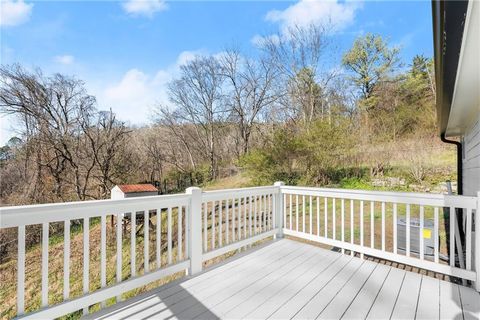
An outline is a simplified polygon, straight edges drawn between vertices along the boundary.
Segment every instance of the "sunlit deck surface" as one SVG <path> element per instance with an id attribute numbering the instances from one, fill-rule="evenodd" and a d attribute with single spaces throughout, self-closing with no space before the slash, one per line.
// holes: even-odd
<path id="1" fill-rule="evenodd" d="M 247 251 L 241 256 L 209 269 L 198 275 L 167 285 L 88 316 L 88 319 L 266 319 L 316 319 L 366 319 L 480 319 L 480 295 L 470 288 L 369 260 L 365 260 L 292 240 L 282 239 L 263 246 L 256 250 Z"/>

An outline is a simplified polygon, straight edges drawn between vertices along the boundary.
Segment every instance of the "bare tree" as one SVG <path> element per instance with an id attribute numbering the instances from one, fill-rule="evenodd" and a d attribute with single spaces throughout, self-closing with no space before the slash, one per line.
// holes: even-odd
<path id="1" fill-rule="evenodd" d="M 79 150 L 77 141 L 82 133 L 81 123 L 87 121 L 95 107 L 95 98 L 87 94 L 81 81 L 58 74 L 48 77 L 43 76 L 42 71 L 29 72 L 17 65 L 0 67 L 0 108 L 3 113 L 14 114 L 23 121 L 24 125 L 23 133 L 27 142 L 36 149 L 33 154 L 36 158 L 38 175 L 44 167 L 52 175 L 54 182 L 54 194 L 60 199 L 64 200 L 63 188 L 66 182 L 67 169 L 70 165 L 74 170 L 78 170 L 75 153 Z M 40 184 L 41 178 L 37 177 L 36 182 Z"/>
<path id="2" fill-rule="evenodd" d="M 241 139 L 242 149 L 241 153 L 245 154 L 249 151 L 251 135 L 256 122 L 260 120 L 261 113 L 278 99 L 278 94 L 274 89 L 274 82 L 276 75 L 276 70 L 273 66 L 262 59 L 256 60 L 243 58 L 238 50 L 228 50 L 220 57 L 221 69 L 222 74 L 227 80 L 227 85 L 228 91 L 225 97 L 225 104 L 233 121 L 238 127 L 239 134 Z"/>
<path id="3" fill-rule="evenodd" d="M 330 82 L 336 75 L 336 71 L 329 66 L 321 64 L 325 55 L 329 53 L 330 45 L 328 40 L 329 26 L 312 24 L 305 27 L 301 26 L 295 26 L 288 28 L 285 32 L 264 38 L 260 46 L 267 56 L 269 61 L 278 71 L 280 76 L 276 77 L 280 82 L 279 86 L 283 87 L 283 91 L 288 94 L 280 96 L 284 107 L 284 113 L 286 117 L 295 120 L 301 118 L 306 125 L 319 115 L 323 117 L 328 111 L 328 106 L 324 95 Z"/>
<path id="4" fill-rule="evenodd" d="M 125 138 L 130 131 L 123 122 L 117 120 L 115 115 L 111 110 L 97 113 L 96 121 L 93 126 L 87 125 L 83 128 L 92 154 L 89 157 L 97 169 L 95 175 L 100 187 L 100 197 L 105 198 L 108 194 L 109 190 L 122 175 L 123 160 L 122 153 L 125 149 Z"/>
<path id="5" fill-rule="evenodd" d="M 201 149 L 208 156 L 210 167 L 210 178 L 214 180 L 217 176 L 218 170 L 217 140 L 220 136 L 219 132 L 226 113 L 224 107 L 221 103 L 222 97 L 222 92 L 223 78 L 220 72 L 220 66 L 216 58 L 212 57 L 197 57 L 185 65 L 181 66 L 181 75 L 179 79 L 173 81 L 169 84 L 168 89 L 170 99 L 176 108 L 173 112 L 173 116 L 180 125 L 191 124 L 193 131 L 191 135 L 200 151 Z"/>

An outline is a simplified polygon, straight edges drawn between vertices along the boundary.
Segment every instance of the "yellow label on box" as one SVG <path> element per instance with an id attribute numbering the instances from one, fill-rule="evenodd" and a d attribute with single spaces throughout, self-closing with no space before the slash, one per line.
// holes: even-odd
<path id="1" fill-rule="evenodd" d="M 423 232 L 423 237 L 426 239 L 430 239 L 431 237 L 431 230 L 429 229 L 424 229 Z"/>

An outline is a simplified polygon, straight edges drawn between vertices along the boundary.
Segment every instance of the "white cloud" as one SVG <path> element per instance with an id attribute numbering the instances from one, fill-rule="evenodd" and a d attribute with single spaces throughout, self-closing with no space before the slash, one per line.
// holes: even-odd
<path id="1" fill-rule="evenodd" d="M 138 16 L 145 16 L 151 18 L 157 12 L 163 11 L 167 9 L 167 3 L 163 0 L 128 0 L 122 4 L 124 11 L 131 15 Z"/>
<path id="2" fill-rule="evenodd" d="M 168 104 L 167 85 L 179 72 L 181 65 L 191 60 L 197 55 L 201 55 L 204 51 L 185 51 L 180 53 L 175 62 L 167 68 L 158 70 L 154 73 L 150 74 L 136 68 L 130 69 L 118 80 L 109 85 L 105 88 L 100 90 L 95 90 L 98 100 L 100 108 L 111 108 L 118 115 L 119 119 L 126 120 L 134 124 L 143 124 L 148 122 L 152 107 L 158 104 Z"/>
<path id="3" fill-rule="evenodd" d="M 15 0 L 2 0 L 0 3 L 0 26 L 14 26 L 19 25 L 28 21 L 30 17 L 33 8 L 33 4 L 28 4 L 21 0 L 13 1 Z"/>
<path id="4" fill-rule="evenodd" d="M 346 1 L 341 3 L 335 0 L 325 0 L 321 1 L 317 0 L 302 0 L 282 11 L 278 10 L 273 10 L 267 13 L 266 20 L 274 22 L 280 23 L 283 29 L 297 25 L 300 26 L 307 26 L 311 24 L 320 24 L 329 26 L 334 31 L 338 31 L 342 30 L 353 23 L 355 16 L 357 10 L 362 7 L 362 3 Z"/>
<path id="5" fill-rule="evenodd" d="M 60 55 L 55 57 L 54 56 L 54 61 L 60 64 L 67 65 L 71 65 L 74 61 L 74 57 L 71 55 Z"/>

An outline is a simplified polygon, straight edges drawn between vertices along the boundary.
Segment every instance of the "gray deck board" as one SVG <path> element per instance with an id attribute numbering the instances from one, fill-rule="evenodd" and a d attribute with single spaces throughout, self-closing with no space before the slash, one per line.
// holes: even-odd
<path id="1" fill-rule="evenodd" d="M 282 239 L 246 253 L 207 270 L 198 275 L 174 282 L 87 316 L 86 319 L 293 319 L 436 319 L 480 319 L 480 295 L 472 289 L 431 277 L 327 250 L 291 240 Z"/>
<path id="2" fill-rule="evenodd" d="M 350 305 L 344 312 L 342 319 L 365 319 L 367 316 L 371 308 L 391 269 L 391 267 L 382 264 L 378 264 L 370 277 L 362 289 L 358 294 Z"/>
<path id="3" fill-rule="evenodd" d="M 405 274 L 404 280 L 392 313 L 391 319 L 414 319 L 416 314 L 417 308 L 417 304 L 421 285 L 422 281 L 422 277 L 420 274 L 409 272 Z"/>
<path id="4" fill-rule="evenodd" d="M 324 310 L 330 302 L 350 279 L 356 275 L 364 264 L 364 262 L 358 259 L 352 259 L 345 268 L 329 281 L 327 285 L 317 292 L 313 298 L 304 305 L 294 317 L 294 319 L 314 319 L 318 316 L 320 312 Z"/>
<path id="5" fill-rule="evenodd" d="M 403 270 L 392 268 L 374 302 L 371 307 L 370 311 L 367 315 L 367 319 L 385 319 L 390 318 L 391 315 L 399 294 L 406 272 Z"/>
<path id="6" fill-rule="evenodd" d="M 300 277 L 285 287 L 280 290 L 274 295 L 250 312 L 243 318 L 252 319 L 266 319 L 274 313 L 288 301 L 302 290 L 306 286 L 321 276 L 323 272 L 324 272 L 342 256 L 339 255 L 331 255 L 324 259 L 318 264 L 316 268 L 312 268 L 307 271 Z"/>
<path id="7" fill-rule="evenodd" d="M 321 254 L 316 250 L 315 255 L 310 259 L 301 264 L 297 267 L 290 270 L 277 279 L 264 285 L 258 283 L 246 290 L 243 295 L 246 298 L 237 299 L 236 303 L 229 306 L 229 301 L 227 301 L 214 308 L 214 312 L 224 318 L 240 319 L 271 298 L 276 296 L 280 291 L 306 273 L 310 270 L 317 268 L 323 261 L 329 261 L 333 258 L 333 254 Z"/>
<path id="8" fill-rule="evenodd" d="M 198 317 L 203 318 L 202 313 L 207 313 L 208 311 L 204 310 L 203 306 L 205 306 L 216 314 L 220 316 L 223 310 L 235 305 L 248 298 L 251 294 L 249 288 L 253 291 L 257 288 L 277 279 L 296 268 L 310 259 L 315 255 L 315 248 L 308 248 L 308 250 L 299 249 L 293 257 L 278 265 L 269 270 L 263 270 L 254 274 L 240 282 L 234 284 L 203 299 L 198 299 L 199 301 L 194 307 L 179 314 L 179 318 L 190 319 Z"/>
<path id="9" fill-rule="evenodd" d="M 344 311 L 348 308 L 371 275 L 376 268 L 378 264 L 369 261 L 365 261 L 362 266 L 355 275 L 350 278 L 350 279 L 345 285 L 328 304 L 318 317 L 320 319 L 339 319 L 343 315 Z"/>
<path id="10" fill-rule="evenodd" d="M 440 284 L 440 319 L 463 319 L 463 310 L 462 310 L 458 285 L 452 283 L 441 281 Z"/>
<path id="11" fill-rule="evenodd" d="M 289 319 L 296 315 L 302 307 L 315 296 L 315 294 L 325 286 L 331 279 L 345 268 L 345 267 L 353 258 L 347 256 L 343 256 L 337 260 L 324 272 L 320 276 L 310 283 L 293 297 L 272 314 L 269 318 L 278 319 Z"/>
<path id="12" fill-rule="evenodd" d="M 247 285 L 261 279 L 266 275 L 278 269 L 278 265 L 296 261 L 303 256 L 308 251 L 312 251 L 311 248 L 301 247 L 293 251 L 286 251 L 286 254 L 281 253 L 277 254 L 273 261 L 267 264 L 253 265 L 242 272 L 237 272 L 226 277 L 220 281 L 205 283 L 202 287 L 197 290 L 183 290 L 173 296 L 166 298 L 163 302 L 160 310 L 155 313 L 155 316 L 162 319 L 175 315 L 183 319 L 192 319 L 195 315 L 201 311 L 209 312 L 207 309 L 212 306 L 218 301 L 224 299 L 225 295 L 230 295 L 230 292 L 235 292 Z M 191 312 L 193 316 L 187 316 L 190 312 L 185 311 L 192 308 L 196 311 Z"/>
<path id="13" fill-rule="evenodd" d="M 440 281 L 441 280 L 426 276 L 422 276 L 422 284 L 420 290 L 416 315 L 416 319 L 424 320 L 429 319 L 438 319 L 440 316 L 440 312 L 439 289 Z"/>
<path id="14" fill-rule="evenodd" d="M 459 290 L 463 309 L 464 318 L 465 320 L 470 319 L 480 319 L 480 294 L 472 294 L 472 290 L 463 286 L 459 286 Z"/>

